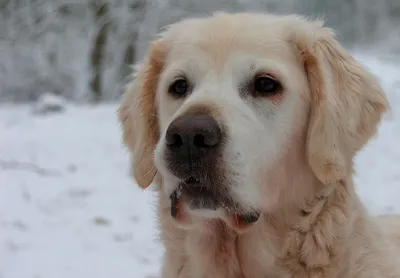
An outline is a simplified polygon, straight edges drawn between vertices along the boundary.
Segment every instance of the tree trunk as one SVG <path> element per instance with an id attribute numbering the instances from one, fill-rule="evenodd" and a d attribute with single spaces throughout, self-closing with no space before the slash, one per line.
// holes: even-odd
<path id="1" fill-rule="evenodd" d="M 102 76 L 104 68 L 105 52 L 107 44 L 108 31 L 109 27 L 109 6 L 108 2 L 99 0 L 101 1 L 91 0 L 91 8 L 94 13 L 95 26 L 97 26 L 97 32 L 94 38 L 90 56 L 90 63 L 92 76 L 90 82 L 90 88 L 93 95 L 93 101 L 98 102 L 102 100 L 103 94 L 102 81 Z"/>

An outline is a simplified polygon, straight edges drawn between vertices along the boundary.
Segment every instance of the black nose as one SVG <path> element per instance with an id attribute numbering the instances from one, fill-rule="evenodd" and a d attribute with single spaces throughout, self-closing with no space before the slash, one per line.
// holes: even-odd
<path id="1" fill-rule="evenodd" d="M 193 115 L 189 116 L 180 116 L 171 123 L 166 132 L 166 143 L 169 149 L 173 154 L 175 156 L 180 159 L 192 161 L 197 159 L 205 155 L 220 143 L 221 135 L 221 131 L 217 123 L 214 118 L 208 115 Z"/>

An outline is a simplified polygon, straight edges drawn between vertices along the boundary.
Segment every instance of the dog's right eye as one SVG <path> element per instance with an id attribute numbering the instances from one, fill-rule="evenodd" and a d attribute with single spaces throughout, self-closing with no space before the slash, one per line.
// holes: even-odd
<path id="1" fill-rule="evenodd" d="M 177 80 L 172 83 L 169 89 L 169 93 L 175 96 L 180 97 L 184 96 L 187 92 L 189 88 L 188 81 L 185 79 L 182 78 Z"/>
<path id="2" fill-rule="evenodd" d="M 280 89 L 280 85 L 278 81 L 277 81 L 271 77 L 267 76 L 261 76 L 257 78 L 256 78 L 254 82 L 254 88 L 255 94 L 257 94 L 263 96 L 270 96 L 274 95 L 278 93 Z"/>

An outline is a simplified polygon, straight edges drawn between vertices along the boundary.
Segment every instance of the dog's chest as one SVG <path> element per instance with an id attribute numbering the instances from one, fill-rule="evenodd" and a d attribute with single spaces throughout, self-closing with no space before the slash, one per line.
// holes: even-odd
<path id="1" fill-rule="evenodd" d="M 238 236 L 228 230 L 219 230 L 206 235 L 203 233 L 193 233 L 187 237 L 186 248 L 189 260 L 190 273 L 197 273 L 192 278 L 262 278 L 287 277 L 282 272 L 278 275 L 275 267 L 273 267 L 273 258 L 268 253 L 265 246 L 259 244 L 255 245 L 247 238 Z"/>

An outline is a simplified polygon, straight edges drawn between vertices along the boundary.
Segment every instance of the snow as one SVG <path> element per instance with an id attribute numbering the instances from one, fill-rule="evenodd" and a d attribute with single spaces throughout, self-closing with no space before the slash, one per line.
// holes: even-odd
<path id="1" fill-rule="evenodd" d="M 141 191 L 132 183 L 128 168 L 129 158 L 120 141 L 120 129 L 117 122 L 115 105 L 105 105 L 98 107 L 70 107 L 64 114 L 54 114 L 50 117 L 33 115 L 25 106 L 1 107 L 0 114 L 0 278 L 101 277 L 145 277 L 157 273 L 162 248 L 157 244 L 156 224 L 152 204 L 152 192 Z"/>
<path id="2" fill-rule="evenodd" d="M 85 106 L 70 105 L 64 112 L 43 115 L 33 114 L 30 106 L 0 105 L 0 278 L 62 278 L 67 277 L 84 278 L 140 278 L 158 276 L 163 249 L 158 239 L 154 192 L 140 190 L 134 185 L 129 173 L 129 156 L 121 141 L 120 127 L 117 121 L 117 104 Z M 357 173 L 355 178 L 358 192 L 372 213 L 400 213 L 400 112 L 400 68 L 390 61 L 383 61 L 363 55 L 357 55 L 374 73 L 379 74 L 393 108 L 385 117 L 378 136 L 360 153 L 356 160 Z"/>
<path id="3" fill-rule="evenodd" d="M 40 114 L 55 113 L 64 111 L 66 107 L 66 101 L 62 96 L 58 96 L 52 93 L 47 92 L 41 95 L 36 102 L 32 110 L 32 112 L 36 114 Z"/>

